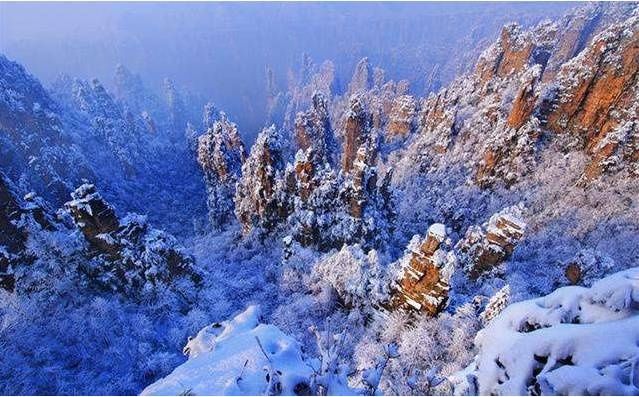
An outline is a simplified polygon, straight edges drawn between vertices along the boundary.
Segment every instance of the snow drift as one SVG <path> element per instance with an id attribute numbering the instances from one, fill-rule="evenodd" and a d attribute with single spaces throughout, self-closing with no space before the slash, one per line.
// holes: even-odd
<path id="1" fill-rule="evenodd" d="M 178 367 L 169 375 L 146 388 L 141 395 L 241 395 L 308 394 L 309 387 L 308 382 L 312 370 L 303 362 L 298 342 L 286 335 L 276 327 L 259 323 L 259 306 L 251 306 L 231 320 L 212 324 L 202 329 L 197 336 L 189 341 L 184 350 L 189 357 L 185 363 Z"/>
<path id="2" fill-rule="evenodd" d="M 456 376 L 457 392 L 487 395 L 638 395 L 639 388 L 639 266 L 599 280 L 590 288 L 573 286 L 561 288 L 544 297 L 516 303 L 508 307 L 483 330 L 479 332 L 475 340 L 480 352 L 470 367 Z"/>

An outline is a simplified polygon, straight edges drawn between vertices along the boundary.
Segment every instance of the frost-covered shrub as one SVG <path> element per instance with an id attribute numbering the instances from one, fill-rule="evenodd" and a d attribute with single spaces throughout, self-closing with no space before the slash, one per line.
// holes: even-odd
<path id="1" fill-rule="evenodd" d="M 398 344 L 397 357 L 389 362 L 380 383 L 380 388 L 384 394 L 400 395 L 450 394 L 450 384 L 442 379 L 462 369 L 473 357 L 473 338 L 480 326 L 480 321 L 474 308 L 470 305 L 463 305 L 452 314 L 444 312 L 437 317 L 424 316 L 411 320 L 396 312 L 387 317 L 377 319 L 368 328 L 366 336 L 361 339 L 355 349 L 355 361 L 357 369 L 362 370 L 371 366 L 383 352 L 383 347 L 391 343 Z"/>
<path id="2" fill-rule="evenodd" d="M 372 250 L 366 254 L 358 244 L 351 246 L 345 246 L 339 251 L 333 254 L 329 254 L 313 267 L 313 277 L 319 282 L 328 282 L 347 305 L 354 306 L 365 306 L 381 302 L 388 294 L 385 275 L 376 251 Z"/>
<path id="3" fill-rule="evenodd" d="M 8 382 L 0 382 L 0 393 L 8 395 L 41 394 L 53 395 L 58 394 L 138 394 L 142 386 L 166 374 L 183 360 L 179 353 L 179 347 L 189 334 L 205 324 L 197 317 L 183 316 L 173 311 L 170 300 L 158 305 L 142 306 L 120 301 L 115 297 L 92 297 L 77 289 L 67 280 L 61 280 L 43 292 L 32 293 L 29 297 L 0 293 L 0 338 L 3 342 L 0 346 L 0 376 Z"/>

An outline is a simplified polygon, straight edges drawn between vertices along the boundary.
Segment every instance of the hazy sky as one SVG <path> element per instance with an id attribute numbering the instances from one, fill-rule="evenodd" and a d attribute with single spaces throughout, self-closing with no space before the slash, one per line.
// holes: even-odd
<path id="1" fill-rule="evenodd" d="M 533 24 L 545 17 L 555 17 L 576 4 L 556 3 L 184 3 L 2 3 L 0 7 L 0 52 L 23 64 L 46 84 L 62 73 L 81 78 L 98 78 L 109 87 L 116 64 L 121 63 L 141 75 L 149 87 L 157 88 L 164 77 L 171 77 L 179 84 L 212 100 L 238 121 L 241 127 L 252 130 L 260 128 L 264 115 L 265 69 L 268 64 L 274 69 L 280 87 L 285 88 L 288 68 L 298 68 L 303 52 L 307 52 L 318 63 L 326 59 L 334 59 L 340 78 L 347 79 L 358 59 L 365 56 L 386 69 L 389 78 L 411 78 L 415 92 L 422 93 L 421 79 L 436 65 L 441 65 L 441 82 L 449 80 L 456 71 L 465 67 L 463 56 L 484 39 L 494 39 L 503 23 L 511 21 Z"/>

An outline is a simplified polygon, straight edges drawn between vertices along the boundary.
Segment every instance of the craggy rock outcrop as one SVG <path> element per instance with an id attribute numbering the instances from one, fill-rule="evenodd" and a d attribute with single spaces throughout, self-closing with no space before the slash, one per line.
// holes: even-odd
<path id="1" fill-rule="evenodd" d="M 353 96 L 350 100 L 349 111 L 345 114 L 343 122 L 343 134 L 344 140 L 342 154 L 342 171 L 345 173 L 351 173 L 359 148 L 370 138 L 370 118 L 364 107 L 363 97 L 359 96 Z"/>
<path id="2" fill-rule="evenodd" d="M 422 101 L 421 110 L 418 116 L 419 133 L 425 141 L 423 145 L 427 147 L 431 147 L 435 153 L 443 153 L 447 151 L 458 128 L 455 122 L 458 98 L 455 92 L 444 89 L 436 94 L 432 94 Z"/>
<path id="3" fill-rule="evenodd" d="M 478 163 L 474 178 L 477 185 L 483 188 L 489 187 L 499 182 L 508 187 L 518 181 L 521 176 L 529 172 L 533 168 L 536 149 L 536 144 L 541 134 L 538 119 L 533 117 L 518 129 L 509 127 L 507 123 L 500 122 L 495 128 L 502 133 L 496 135 L 486 146 L 483 157 Z"/>
<path id="4" fill-rule="evenodd" d="M 325 162 L 331 161 L 336 153 L 336 144 L 331 126 L 328 101 L 324 94 L 320 92 L 314 92 L 312 99 L 312 108 L 304 112 L 298 113 L 295 120 L 295 138 L 298 149 L 304 151 L 312 148 L 313 156 L 317 161 Z"/>
<path id="5" fill-rule="evenodd" d="M 542 79 L 544 83 L 553 81 L 564 63 L 576 56 L 588 45 L 592 38 L 612 24 L 616 23 L 630 15 L 636 5 L 630 2 L 598 3 L 593 2 L 578 8 L 573 12 L 566 15 L 558 22 L 555 31 L 555 45 L 551 53 Z"/>
<path id="6" fill-rule="evenodd" d="M 446 250 L 443 244 L 446 238 L 445 226 L 441 224 L 434 224 L 429 229 L 426 237 L 420 240 L 417 236 L 413 238 L 403 258 L 399 261 L 400 271 L 391 293 L 390 307 L 394 309 L 413 310 L 435 316 L 444 309 L 448 300 L 449 282 L 456 264 L 456 259 L 454 253 Z"/>
<path id="7" fill-rule="evenodd" d="M 83 234 L 86 240 L 94 247 L 99 250 L 106 251 L 115 251 L 117 250 L 108 238 L 109 234 L 115 232 L 120 226 L 118 218 L 113 207 L 103 199 L 96 189 L 94 185 L 84 184 L 71 193 L 72 201 L 67 202 L 65 206 L 74 219 L 76 225 Z"/>
<path id="8" fill-rule="evenodd" d="M 358 219 L 362 217 L 364 207 L 367 203 L 367 199 L 376 194 L 377 184 L 377 175 L 375 167 L 371 166 L 374 162 L 376 153 L 370 145 L 361 145 L 357 152 L 350 177 L 347 182 L 348 184 L 344 194 L 348 203 L 349 211 L 351 216 Z"/>
<path id="9" fill-rule="evenodd" d="M 389 116 L 389 123 L 388 127 L 387 140 L 391 140 L 404 138 L 411 133 L 414 127 L 414 123 L 416 114 L 416 106 L 415 99 L 409 95 L 402 95 L 394 100 Z"/>
<path id="10" fill-rule="evenodd" d="M 297 151 L 294 158 L 285 164 L 287 153 L 282 134 L 273 127 L 262 132 L 252 148 L 248 159 L 243 166 L 235 197 L 235 212 L 245 235 L 257 228 L 267 232 L 279 228 L 286 228 L 293 239 L 305 246 L 311 245 L 323 251 L 349 244 L 358 243 L 365 247 L 375 247 L 386 241 L 391 225 L 393 195 L 390 188 L 390 171 L 380 185 L 377 177 L 378 141 L 381 131 L 372 126 L 371 106 L 380 111 L 387 105 L 388 112 L 397 93 L 404 90 L 394 83 L 384 83 L 379 75 L 373 88 L 366 82 L 352 97 L 335 99 L 339 103 L 329 103 L 324 92 L 320 90 L 314 92 L 308 109 L 298 112 L 292 129 L 282 132 L 293 137 Z M 336 139 L 342 141 L 341 162 L 336 161 L 339 154 Z M 339 120 L 336 128 L 332 127 L 331 120 Z M 358 79 L 365 68 L 359 68 Z M 386 127 L 388 120 L 379 125 Z"/>
<path id="11" fill-rule="evenodd" d="M 524 235 L 526 225 L 523 220 L 522 207 L 515 206 L 504 209 L 490 218 L 489 222 L 481 227 L 475 226 L 468 229 L 465 235 L 457 244 L 455 248 L 459 258 L 460 266 L 472 279 L 492 270 L 511 255 L 516 245 Z"/>
<path id="12" fill-rule="evenodd" d="M 547 127 L 556 134 L 573 134 L 591 156 L 592 160 L 584 172 L 585 183 L 597 177 L 613 165 L 629 164 L 634 171 L 639 156 L 635 149 L 637 137 L 637 122 L 639 87 L 639 16 L 635 16 L 620 24 L 615 24 L 594 38 L 592 43 L 574 59 L 564 65 L 558 75 L 556 84 L 557 88 L 556 96 L 552 100 L 552 110 L 547 118 Z"/>
<path id="13" fill-rule="evenodd" d="M 511 128 L 518 129 L 522 127 L 531 117 L 535 108 L 536 103 L 539 96 L 538 83 L 541 73 L 541 67 L 531 68 L 529 72 L 523 75 L 521 80 L 521 85 L 513 102 L 512 107 L 508 116 L 507 123 Z"/>
<path id="14" fill-rule="evenodd" d="M 547 26 L 543 26 L 532 32 L 526 32 L 513 24 L 505 28 L 499 41 L 483 53 L 475 73 L 458 79 L 445 88 L 421 101 L 416 127 L 417 137 L 410 141 L 405 153 L 398 157 L 402 168 L 419 166 L 426 170 L 451 157 L 461 163 L 467 164 L 472 179 L 481 187 L 487 188 L 497 183 L 511 185 L 534 166 L 536 148 L 541 132 L 537 106 L 541 90 L 539 82 L 546 59 L 544 55 L 549 47 Z"/>
<path id="15" fill-rule="evenodd" d="M 516 24 L 511 24 L 503 27 L 499 40 L 491 47 L 481 55 L 477 65 L 476 71 L 480 84 L 485 84 L 496 78 L 502 78 L 519 72 L 523 70 L 533 62 L 535 62 L 536 48 L 535 43 L 531 36 L 531 32 L 524 31 Z"/>
<path id="16" fill-rule="evenodd" d="M 584 170 L 584 185 L 606 172 L 626 171 L 635 175 L 638 170 L 637 82 L 637 15 L 633 15 L 635 4 L 592 4 L 581 8 L 557 23 L 545 22 L 528 31 L 515 25 L 506 25 L 497 41 L 481 55 L 474 73 L 457 79 L 446 88 L 420 101 L 416 127 L 417 135 L 396 157 L 399 164 L 392 164 L 399 169 L 436 169 L 439 165 L 453 162 L 467 165 L 468 175 L 479 187 L 486 189 L 501 186 L 509 187 L 534 170 L 543 150 L 550 146 L 571 150 L 585 150 L 591 161 Z"/>
<path id="17" fill-rule="evenodd" d="M 274 126 L 262 130 L 251 149 L 250 153 L 242 168 L 241 178 L 238 182 L 234 200 L 235 204 L 235 214 L 242 226 L 242 230 L 245 235 L 249 233 L 256 227 L 260 227 L 265 230 L 271 230 L 284 217 L 279 213 L 275 187 L 279 174 L 283 167 L 283 161 L 282 152 L 283 148 L 282 135 Z"/>
<path id="18" fill-rule="evenodd" d="M 308 202 L 311 195 L 318 186 L 320 182 L 318 178 L 316 178 L 317 174 L 322 169 L 318 169 L 319 164 L 315 161 L 316 157 L 315 152 L 311 149 L 304 152 L 300 150 L 296 156 L 294 166 L 294 182 L 296 185 L 291 192 L 295 192 L 304 203 Z"/>
<path id="19" fill-rule="evenodd" d="M 214 121 L 211 127 L 202 135 L 198 139 L 197 160 L 203 172 L 207 190 L 207 204 L 209 211 L 209 218 L 212 225 L 215 229 L 220 229 L 232 219 L 234 210 L 233 199 L 235 195 L 235 188 L 241 172 L 242 164 L 247 156 L 236 125 L 228 120 L 222 112 L 219 121 Z"/>
<path id="20" fill-rule="evenodd" d="M 90 281 L 101 287 L 135 297 L 153 290 L 159 283 L 177 288 L 190 288 L 183 285 L 181 280 L 196 284 L 200 279 L 191 257 L 184 253 L 182 248 L 172 236 L 160 230 L 151 228 L 144 217 L 134 214 L 130 214 L 122 220 L 118 219 L 112 206 L 103 199 L 93 185 L 84 184 L 72 193 L 73 200 L 66 203 L 65 207 L 88 242 L 90 258 L 82 269 Z"/>
<path id="21" fill-rule="evenodd" d="M 486 325 L 492 320 L 504 311 L 504 310 L 511 302 L 511 293 L 510 286 L 506 285 L 496 292 L 493 296 L 489 298 L 483 310 L 480 314 L 483 324 Z"/>

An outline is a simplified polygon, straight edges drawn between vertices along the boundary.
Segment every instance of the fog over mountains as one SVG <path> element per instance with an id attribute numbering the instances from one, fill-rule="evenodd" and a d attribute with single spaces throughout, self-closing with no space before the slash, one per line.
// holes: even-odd
<path id="1" fill-rule="evenodd" d="M 278 88 L 285 91 L 289 84 L 290 72 L 299 70 L 305 52 L 318 64 L 327 59 L 334 61 L 340 82 L 346 84 L 356 63 L 365 56 L 385 70 L 390 78 L 411 80 L 411 90 L 418 94 L 437 89 L 456 75 L 471 68 L 482 47 L 495 38 L 501 26 L 510 21 L 530 26 L 544 18 L 554 18 L 575 4 L 548 3 L 544 4 L 526 3 L 430 3 L 424 4 L 402 3 L 310 3 L 301 4 L 255 3 L 230 4 L 220 3 L 129 4 L 125 3 L 28 4 L 0 3 L 0 52 L 22 63 L 47 84 L 62 73 L 85 79 L 97 78 L 111 89 L 115 66 L 120 63 L 141 76 L 150 87 L 159 92 L 161 80 L 168 76 L 204 101 L 212 100 L 239 122 L 246 137 L 253 139 L 266 120 L 265 106 L 267 66 L 273 69 Z"/>

